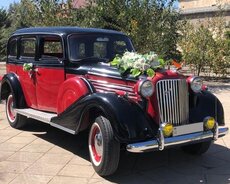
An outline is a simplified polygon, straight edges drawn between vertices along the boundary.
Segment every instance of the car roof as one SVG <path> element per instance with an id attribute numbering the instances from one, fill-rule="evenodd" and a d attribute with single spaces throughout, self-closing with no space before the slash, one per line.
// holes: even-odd
<path id="1" fill-rule="evenodd" d="M 13 35 L 33 34 L 37 34 L 42 33 L 40 34 L 48 33 L 57 34 L 61 34 L 66 35 L 74 33 L 94 33 L 111 34 L 117 34 L 124 35 L 124 33 L 112 30 L 104 29 L 95 28 L 91 28 L 73 27 L 35 27 L 31 28 L 26 28 L 20 29 L 14 32 Z"/>

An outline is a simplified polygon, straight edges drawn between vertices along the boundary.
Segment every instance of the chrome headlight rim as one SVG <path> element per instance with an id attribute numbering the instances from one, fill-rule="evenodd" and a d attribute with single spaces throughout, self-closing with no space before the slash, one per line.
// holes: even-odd
<path id="1" fill-rule="evenodd" d="M 202 91 L 203 81 L 203 79 L 202 78 L 198 76 L 195 76 L 191 78 L 190 81 L 190 86 L 193 92 L 198 93 Z M 195 82 L 197 82 L 197 80 L 200 80 L 200 84 L 199 88 L 195 88 L 194 85 Z"/>
<path id="2" fill-rule="evenodd" d="M 138 89 L 138 92 L 142 97 L 147 98 L 152 96 L 154 92 L 154 87 L 151 81 L 147 79 L 143 80 L 139 83 Z M 148 88 L 152 90 L 148 93 L 147 94 L 143 92 L 144 88 L 143 88 L 146 83 L 149 83 L 151 87 L 152 88 Z"/>

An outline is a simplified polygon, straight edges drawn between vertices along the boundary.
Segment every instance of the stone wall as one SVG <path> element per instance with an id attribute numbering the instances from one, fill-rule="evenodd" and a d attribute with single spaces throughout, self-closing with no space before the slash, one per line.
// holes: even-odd
<path id="1" fill-rule="evenodd" d="M 230 0 L 179 0 L 179 8 L 182 10 L 184 10 L 196 8 L 208 7 L 221 5 L 223 6 L 227 4 L 230 4 Z"/>
<path id="2" fill-rule="evenodd" d="M 219 5 L 221 5 L 221 8 L 226 21 L 226 27 L 229 28 L 230 26 L 230 0 L 179 0 L 179 5 L 182 18 L 183 19 L 185 19 L 189 21 L 193 24 L 195 25 L 199 25 L 200 23 L 205 24 L 209 23 L 208 22 L 207 20 L 218 15 L 218 13 L 220 10 Z"/>

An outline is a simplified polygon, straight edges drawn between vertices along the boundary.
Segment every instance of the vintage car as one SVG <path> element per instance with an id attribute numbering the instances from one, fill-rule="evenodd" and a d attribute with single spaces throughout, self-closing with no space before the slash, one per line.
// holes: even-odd
<path id="1" fill-rule="evenodd" d="M 227 134 L 228 130 L 225 126 L 223 108 L 219 100 L 204 87 L 200 78 L 195 76 L 185 77 L 177 71 L 172 71 L 162 68 L 156 70 L 153 78 L 142 75 L 138 77 L 128 74 L 121 74 L 117 68 L 110 65 L 110 61 L 117 55 L 121 55 L 126 51 L 135 51 L 131 41 L 125 34 L 116 31 L 100 29 L 72 27 L 46 27 L 42 28 L 29 28 L 17 30 L 9 39 L 7 47 L 7 72 L 2 79 L 0 96 L 2 100 L 6 100 L 6 114 L 10 125 L 15 128 L 22 128 L 26 123 L 28 117 L 48 124 L 74 135 L 84 130 L 89 130 L 88 143 L 90 159 L 95 170 L 99 175 L 104 176 L 113 174 L 118 166 L 121 147 L 130 152 L 139 153 L 163 149 L 180 145 L 184 151 L 193 154 L 201 154 L 207 151 L 213 141 Z"/>

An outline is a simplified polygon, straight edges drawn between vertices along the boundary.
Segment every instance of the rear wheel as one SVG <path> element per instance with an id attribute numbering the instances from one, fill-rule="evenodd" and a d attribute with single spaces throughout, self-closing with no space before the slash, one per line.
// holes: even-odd
<path id="1" fill-rule="evenodd" d="M 116 170 L 118 166 L 120 154 L 120 144 L 114 139 L 114 135 L 113 130 L 111 126 L 110 121 L 105 118 L 101 116 L 97 118 L 96 118 L 95 122 L 92 125 L 89 134 L 89 138 L 88 142 L 89 146 L 89 151 L 91 162 L 95 170 L 99 175 L 104 176 L 110 175 L 114 173 Z"/>
<path id="2" fill-rule="evenodd" d="M 16 128 L 18 129 L 23 127 L 26 123 L 27 118 L 26 117 L 19 114 L 15 111 L 14 106 L 14 98 L 12 94 L 9 94 L 9 95 L 6 102 L 6 114 L 8 121 L 11 126 L 11 127 Z"/>
<path id="3" fill-rule="evenodd" d="M 213 141 L 206 141 L 208 142 L 203 142 L 189 145 L 183 146 L 182 149 L 184 152 L 194 155 L 199 155 L 203 154 L 208 151 L 209 148 L 212 142 Z"/>

